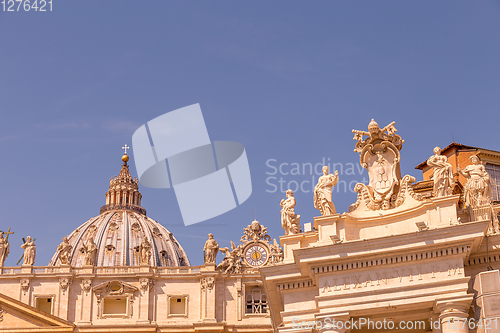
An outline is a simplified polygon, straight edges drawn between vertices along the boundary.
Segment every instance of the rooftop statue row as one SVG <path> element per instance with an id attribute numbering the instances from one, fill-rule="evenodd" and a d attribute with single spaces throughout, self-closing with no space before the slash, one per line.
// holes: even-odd
<path id="1" fill-rule="evenodd" d="M 464 190 L 464 201 L 466 207 L 477 207 L 490 204 L 491 200 L 491 182 L 489 174 L 486 172 L 485 167 L 481 164 L 478 156 L 474 155 L 470 157 L 472 164 L 468 166 L 463 170 L 458 166 L 456 170 L 467 179 Z M 453 168 L 446 156 L 442 155 L 440 147 L 434 147 L 434 155 L 427 160 L 427 165 L 433 168 L 433 197 L 441 197 L 451 195 L 455 184 L 453 176 Z"/>
<path id="2" fill-rule="evenodd" d="M 35 263 L 36 251 L 35 239 L 33 239 L 29 236 L 27 236 L 25 241 L 23 237 L 23 243 L 20 247 L 24 250 L 23 254 L 17 263 L 19 264 L 22 260 L 24 265 L 31 266 Z M 10 252 L 10 245 L 8 241 L 9 234 L 14 234 L 14 232 L 10 232 L 10 227 L 7 232 L 0 231 L 0 268 L 4 266 L 5 259 L 7 258 Z M 5 238 L 4 235 L 8 235 Z"/>
<path id="3" fill-rule="evenodd" d="M 423 197 L 413 191 L 414 177 L 409 175 L 401 177 L 400 166 L 400 151 L 404 142 L 400 136 L 396 134 L 395 121 L 382 128 L 372 119 L 368 126 L 368 131 L 353 130 L 355 140 L 357 140 L 354 151 L 359 153 L 361 166 L 368 170 L 369 184 L 357 183 L 354 190 L 358 193 L 357 201 L 350 206 L 348 215 L 355 217 L 367 217 L 380 210 L 387 210 L 401 207 L 401 209 L 413 207 L 423 201 Z M 471 158 L 473 164 L 469 166 L 464 170 L 456 169 L 468 180 L 465 189 L 465 202 L 467 206 L 474 207 L 490 203 L 491 188 L 490 179 L 483 165 L 480 164 L 477 155 Z M 452 195 L 455 183 L 453 177 L 453 169 L 446 156 L 441 155 L 441 149 L 436 147 L 433 154 L 426 163 L 434 169 L 434 187 L 433 196 L 438 198 Z M 332 201 L 332 188 L 337 184 L 339 177 L 337 171 L 330 175 L 328 167 L 323 166 L 323 173 L 314 189 L 314 206 L 324 216 L 336 214 L 335 206 Z M 300 233 L 300 216 L 295 213 L 296 200 L 292 190 L 286 190 L 286 199 L 281 199 L 281 223 L 286 235 Z"/>

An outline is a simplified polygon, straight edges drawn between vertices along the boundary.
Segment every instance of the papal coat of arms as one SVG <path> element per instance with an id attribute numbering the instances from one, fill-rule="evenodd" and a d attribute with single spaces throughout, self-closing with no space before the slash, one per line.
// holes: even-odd
<path id="1" fill-rule="evenodd" d="M 350 213 L 362 206 L 365 206 L 365 210 L 386 210 L 400 206 L 404 202 L 407 195 L 410 195 L 413 199 L 420 200 L 418 196 L 414 194 L 411 185 L 415 181 L 414 177 L 408 175 L 401 179 L 400 166 L 400 151 L 404 142 L 399 135 L 396 134 L 395 121 L 381 129 L 373 118 L 368 126 L 368 132 L 365 131 L 353 130 L 354 135 L 353 139 L 357 141 L 354 151 L 360 153 L 360 162 L 362 166 L 367 169 L 369 177 L 369 184 L 367 185 L 360 183 L 356 184 L 355 191 L 358 192 L 358 201 L 350 207 Z"/>

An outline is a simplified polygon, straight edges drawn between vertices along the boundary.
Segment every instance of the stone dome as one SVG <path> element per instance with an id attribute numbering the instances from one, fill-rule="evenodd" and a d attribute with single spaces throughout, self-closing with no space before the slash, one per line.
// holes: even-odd
<path id="1" fill-rule="evenodd" d="M 111 179 L 109 189 L 106 194 L 106 205 L 102 206 L 99 215 L 85 222 L 72 232 L 67 238 L 69 243 L 72 247 L 70 265 L 74 267 L 85 266 L 85 251 L 84 247 L 92 238 L 98 249 L 96 266 L 139 266 L 139 247 L 145 236 L 151 244 L 151 255 L 150 262 L 151 266 L 190 266 L 187 255 L 172 233 L 156 221 L 146 216 L 146 211 L 141 205 L 142 196 L 138 189 L 138 179 L 131 177 L 129 171 L 127 163 L 128 159 L 121 159 L 124 161 L 119 176 Z M 59 251 L 56 251 L 49 264 L 51 266 L 57 266 L 61 264 L 59 257 Z"/>

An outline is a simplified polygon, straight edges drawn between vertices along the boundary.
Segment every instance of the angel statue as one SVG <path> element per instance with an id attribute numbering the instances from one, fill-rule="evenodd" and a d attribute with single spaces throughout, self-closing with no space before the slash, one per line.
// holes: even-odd
<path id="1" fill-rule="evenodd" d="M 332 188 L 337 184 L 338 178 L 338 171 L 335 171 L 335 174 L 328 174 L 329 170 L 328 166 L 323 166 L 322 170 L 323 172 L 323 176 L 319 177 L 318 182 L 314 189 L 314 207 L 320 211 L 322 216 L 326 216 L 335 214 L 336 210 L 334 205 L 332 201 Z"/>
<path id="2" fill-rule="evenodd" d="M 224 270 L 223 274 L 232 273 L 239 273 L 241 270 L 240 262 L 241 252 L 241 245 L 236 247 L 233 241 L 231 241 L 231 251 L 228 247 L 220 248 L 221 252 L 225 254 L 225 258 L 223 260 L 216 268 L 218 270 Z"/>
<path id="3" fill-rule="evenodd" d="M 289 189 L 286 192 L 286 199 L 282 199 L 280 203 L 281 208 L 281 223 L 282 227 L 285 231 L 285 235 L 292 234 L 296 234 L 300 232 L 300 215 L 295 214 L 294 210 L 295 204 L 296 206 L 296 201 L 293 195 L 293 191 Z"/>

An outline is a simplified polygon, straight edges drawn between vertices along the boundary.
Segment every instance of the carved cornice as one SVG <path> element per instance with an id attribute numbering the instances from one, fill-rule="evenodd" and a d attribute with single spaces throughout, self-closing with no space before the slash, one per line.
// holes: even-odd
<path id="1" fill-rule="evenodd" d="M 485 254 L 481 256 L 475 256 L 470 258 L 464 262 L 464 266 L 471 266 L 478 265 L 495 263 L 499 263 L 500 265 L 500 254 L 496 253 L 498 254 L 491 254 L 489 255 L 489 259 L 488 261 L 488 256 Z"/>
<path id="2" fill-rule="evenodd" d="M 369 259 L 347 261 L 336 264 L 326 264 L 311 267 L 311 274 L 317 274 L 328 273 L 332 272 L 359 269 L 370 267 L 383 266 L 405 262 L 417 261 L 461 254 L 470 252 L 470 246 L 464 245 L 459 245 L 445 248 L 423 251 L 407 254 L 402 254 L 386 256 L 373 257 Z"/>
<path id="3" fill-rule="evenodd" d="M 145 210 L 142 206 L 127 204 L 126 205 L 120 204 L 107 204 L 109 205 L 105 205 L 100 208 L 100 214 L 102 214 L 107 211 L 114 210 L 126 210 L 138 213 L 144 215 L 146 215 L 146 208 Z"/>
<path id="4" fill-rule="evenodd" d="M 286 290 L 302 288 L 306 288 L 316 286 L 316 284 L 313 280 L 309 279 L 308 280 L 294 281 L 285 283 L 281 283 L 277 284 L 277 289 L 280 290 Z"/>

